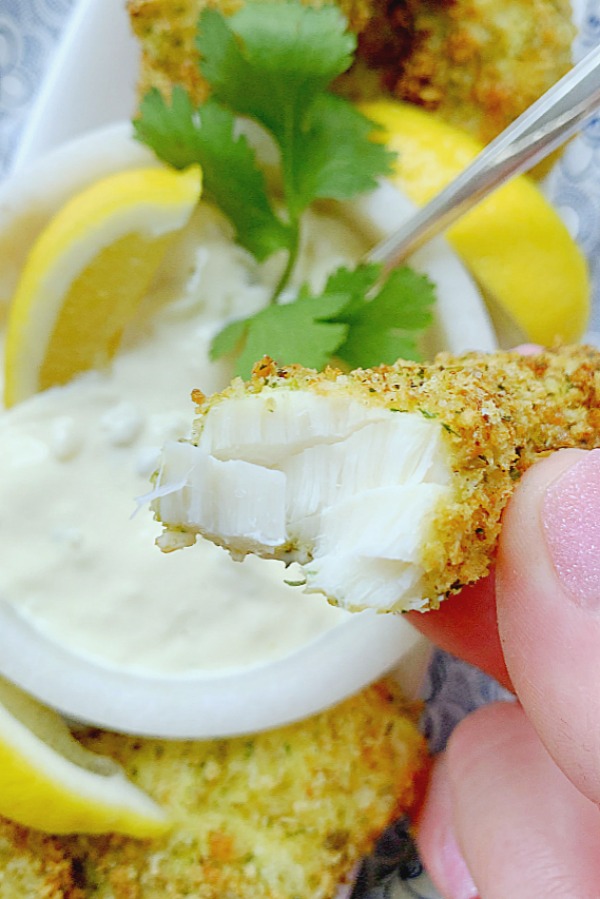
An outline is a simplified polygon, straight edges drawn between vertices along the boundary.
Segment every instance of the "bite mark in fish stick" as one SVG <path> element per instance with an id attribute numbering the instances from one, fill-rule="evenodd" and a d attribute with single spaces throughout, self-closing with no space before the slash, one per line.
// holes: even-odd
<path id="1" fill-rule="evenodd" d="M 430 365 L 399 361 L 393 365 L 346 373 L 331 367 L 321 373 L 298 366 L 279 367 L 267 357 L 257 364 L 248 383 L 236 378 L 224 392 L 207 398 L 197 391 L 198 412 L 190 442 L 173 442 L 164 447 L 152 505 L 165 528 L 158 544 L 165 552 L 194 542 L 199 534 L 227 548 L 238 559 L 249 553 L 301 564 L 305 591 L 322 593 L 333 603 L 354 611 L 370 607 L 383 611 L 427 610 L 489 572 L 500 531 L 501 513 L 524 471 L 543 455 L 563 447 L 600 447 L 600 351 L 581 345 L 525 356 L 515 352 L 437 356 Z"/>

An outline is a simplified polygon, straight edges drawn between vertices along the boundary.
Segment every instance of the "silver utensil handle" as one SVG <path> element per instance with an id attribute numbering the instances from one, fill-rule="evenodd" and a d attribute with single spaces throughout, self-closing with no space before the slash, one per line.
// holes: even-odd
<path id="1" fill-rule="evenodd" d="M 384 269 L 391 269 L 424 243 L 447 228 L 457 219 L 495 189 L 515 175 L 528 170 L 562 144 L 575 133 L 600 104 L 600 45 L 587 54 L 577 65 L 519 117 L 483 150 L 463 172 L 395 232 L 371 250 L 366 257 L 366 261 L 383 263 Z"/>

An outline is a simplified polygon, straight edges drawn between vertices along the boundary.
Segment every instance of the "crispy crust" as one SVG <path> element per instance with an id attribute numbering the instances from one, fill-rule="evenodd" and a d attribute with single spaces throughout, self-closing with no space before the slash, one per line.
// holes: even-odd
<path id="1" fill-rule="evenodd" d="M 380 74 L 380 86 L 399 99 L 414 103 L 436 113 L 444 120 L 471 133 L 485 143 L 493 138 L 568 70 L 571 64 L 571 45 L 575 34 L 568 0 L 451 0 L 431 4 L 417 0 L 412 5 L 411 51 L 379 65 L 377 54 L 362 53 L 368 67 L 376 67 Z M 392 2 L 387 7 L 392 10 L 399 5 Z"/>
<path id="2" fill-rule="evenodd" d="M 424 764 L 424 743 L 411 720 L 415 710 L 408 709 L 391 682 L 376 685 L 330 711 L 298 724 L 250 737 L 204 743 L 141 741 L 111 734 L 88 732 L 83 738 L 88 747 L 117 758 L 131 777 L 175 815 L 175 831 L 163 842 L 150 846 L 113 836 L 103 839 L 77 838 L 75 852 L 82 851 L 97 899 L 164 899 L 192 894 L 199 899 L 279 899 L 332 897 L 342 879 L 371 847 L 382 829 L 414 800 L 414 777 Z"/>
<path id="3" fill-rule="evenodd" d="M 356 99 L 371 99 L 384 93 L 422 106 L 486 143 L 564 74 L 571 65 L 571 46 L 574 34 L 569 0 L 432 0 L 336 0 L 359 39 L 356 67 L 339 81 L 338 89 Z M 198 13 L 206 6 L 218 7 L 227 15 L 242 5 L 240 0 L 129 0 L 128 6 L 133 29 L 142 46 L 142 61 L 139 87 L 142 94 L 154 85 L 168 95 L 173 84 L 184 84 L 198 103 L 206 98 L 208 88 L 198 70 L 194 38 Z M 322 0 L 305 0 L 311 5 L 321 5 Z"/>
<path id="4" fill-rule="evenodd" d="M 563 447 L 600 448 L 600 352 L 586 346 L 557 349 L 526 357 L 514 352 L 454 356 L 442 353 L 429 365 L 400 361 L 393 365 L 345 373 L 330 367 L 322 373 L 296 366 L 280 369 L 267 357 L 255 367 L 251 382 L 245 383 L 237 378 L 227 390 L 202 402 L 201 394 L 196 395 L 200 415 L 195 424 L 195 440 L 202 430 L 204 417 L 215 404 L 247 392 L 260 392 L 266 387 L 328 393 L 336 389 L 368 405 L 380 405 L 400 413 L 418 413 L 439 422 L 453 473 L 451 501 L 440 504 L 422 549 L 423 597 L 428 608 L 437 608 L 440 600 L 488 573 L 500 533 L 502 512 L 523 472 L 543 455 Z"/>

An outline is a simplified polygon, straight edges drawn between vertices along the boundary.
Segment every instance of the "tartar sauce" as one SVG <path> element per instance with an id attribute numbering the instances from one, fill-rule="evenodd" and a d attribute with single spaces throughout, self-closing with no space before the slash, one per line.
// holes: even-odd
<path id="1" fill-rule="evenodd" d="M 238 669 L 280 659 L 345 619 L 348 614 L 285 584 L 282 566 L 248 558 L 241 564 L 233 562 L 225 552 L 204 541 L 190 549 L 164 556 L 154 545 L 160 529 L 147 507 L 135 512 L 135 498 L 148 492 L 162 443 L 187 434 L 193 416 L 192 387 L 208 393 L 222 388 L 232 376 L 227 364 L 208 361 L 208 345 L 226 317 L 245 316 L 267 304 L 277 261 L 259 268 L 232 240 L 228 225 L 208 205 L 201 205 L 185 239 L 164 269 L 143 312 L 108 371 L 87 373 L 68 385 L 38 395 L 0 416 L 0 547 L 0 598 L 51 639 L 107 666 L 172 674 Z M 355 259 L 365 250 L 363 239 L 330 213 L 318 212 L 309 223 L 299 276 L 321 284 L 327 271 Z"/>

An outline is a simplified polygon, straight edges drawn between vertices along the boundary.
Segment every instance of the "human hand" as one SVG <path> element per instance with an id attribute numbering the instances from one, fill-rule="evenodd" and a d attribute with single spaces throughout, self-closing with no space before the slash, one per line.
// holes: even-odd
<path id="1" fill-rule="evenodd" d="M 516 692 L 519 703 L 497 703 L 474 712 L 456 728 L 442 757 L 437 761 L 419 827 L 419 845 L 425 864 L 445 899 L 598 899 L 600 895 L 600 589 L 600 451 L 562 450 L 528 470 L 506 510 L 495 575 L 446 602 L 438 612 L 411 616 L 411 620 L 440 646 L 481 667 Z"/>

